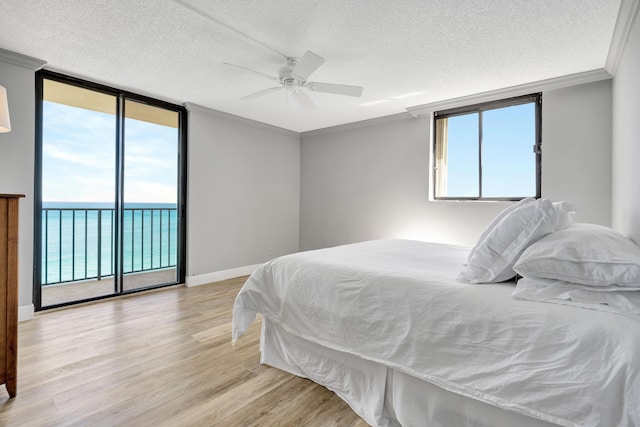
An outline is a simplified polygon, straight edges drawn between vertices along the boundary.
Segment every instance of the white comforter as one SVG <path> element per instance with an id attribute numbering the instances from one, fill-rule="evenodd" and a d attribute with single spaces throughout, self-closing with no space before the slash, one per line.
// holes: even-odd
<path id="1" fill-rule="evenodd" d="M 451 391 L 519 413 L 562 425 L 591 426 L 640 426 L 640 321 L 623 316 L 571 307 L 511 299 L 514 284 L 473 285 L 455 282 L 455 278 L 467 256 L 469 249 L 455 246 L 402 240 L 368 242 L 295 254 L 275 259 L 258 269 L 248 280 L 237 297 L 233 311 L 233 340 L 237 340 L 253 321 L 257 312 L 297 336 L 336 350 L 345 352 L 395 368 Z"/>

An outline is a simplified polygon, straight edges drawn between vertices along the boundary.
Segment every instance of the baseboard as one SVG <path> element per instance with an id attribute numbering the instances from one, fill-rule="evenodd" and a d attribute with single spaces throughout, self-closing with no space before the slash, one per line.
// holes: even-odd
<path id="1" fill-rule="evenodd" d="M 34 307 L 33 303 L 28 305 L 18 307 L 18 321 L 20 322 L 29 320 L 34 318 Z"/>
<path id="2" fill-rule="evenodd" d="M 186 277 L 185 283 L 187 287 L 192 287 L 214 282 L 242 276 L 249 275 L 255 271 L 259 267 L 264 264 L 257 264 L 255 265 L 245 266 L 221 271 L 198 275 L 190 276 Z"/>

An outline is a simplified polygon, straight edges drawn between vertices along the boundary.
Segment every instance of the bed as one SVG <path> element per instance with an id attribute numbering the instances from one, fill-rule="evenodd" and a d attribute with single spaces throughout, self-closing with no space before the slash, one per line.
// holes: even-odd
<path id="1" fill-rule="evenodd" d="M 477 284 L 460 281 L 460 267 L 469 268 L 473 249 L 481 258 L 483 249 L 406 240 L 378 240 L 292 254 L 271 261 L 256 270 L 242 288 L 234 304 L 232 336 L 234 343 L 255 319 L 257 313 L 262 313 L 261 362 L 312 380 L 332 390 L 372 426 L 537 426 L 554 425 L 577 426 L 640 426 L 640 321 L 638 316 L 568 305 L 513 298 L 515 281 Z M 533 235 L 514 252 L 516 257 L 541 236 Z M 559 222 L 559 215 L 550 215 L 555 228 Z M 494 230 L 505 218 L 496 218 Z"/>

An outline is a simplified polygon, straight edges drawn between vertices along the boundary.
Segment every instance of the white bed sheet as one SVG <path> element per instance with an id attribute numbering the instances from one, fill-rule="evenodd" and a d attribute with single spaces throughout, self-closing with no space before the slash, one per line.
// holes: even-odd
<path id="1" fill-rule="evenodd" d="M 456 282 L 455 278 L 468 253 L 468 248 L 412 241 L 392 240 L 369 242 L 289 255 L 267 263 L 253 274 L 238 295 L 233 312 L 233 340 L 237 339 L 255 318 L 256 312 L 293 335 L 337 351 L 375 362 L 429 382 L 447 390 L 514 412 L 561 425 L 640 426 L 640 382 L 639 378 L 640 322 L 630 318 L 571 307 L 511 299 L 514 284 L 470 285 Z"/>

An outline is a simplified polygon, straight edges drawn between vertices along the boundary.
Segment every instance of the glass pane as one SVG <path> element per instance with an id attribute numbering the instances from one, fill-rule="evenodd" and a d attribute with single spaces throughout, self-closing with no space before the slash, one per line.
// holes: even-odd
<path id="1" fill-rule="evenodd" d="M 178 129 L 179 113 L 129 100 L 125 100 L 124 179 L 123 246 L 123 292 L 163 284 L 177 282 L 177 230 L 178 170 L 179 136 Z"/>
<path id="2" fill-rule="evenodd" d="M 509 197 L 516 198 L 536 195 L 536 160 L 533 148 L 535 144 L 535 102 L 487 111 L 483 113 L 483 197 Z"/>
<path id="3" fill-rule="evenodd" d="M 447 174 L 446 197 L 479 197 L 479 146 L 478 113 L 472 113 L 458 116 L 448 117 L 447 140 L 447 159 L 446 166 Z"/>
<path id="4" fill-rule="evenodd" d="M 115 290 L 114 277 L 114 249 L 115 167 L 116 97 L 98 92 L 46 79 L 43 83 L 42 158 L 42 228 L 41 303 L 43 307 L 113 294 Z"/>

